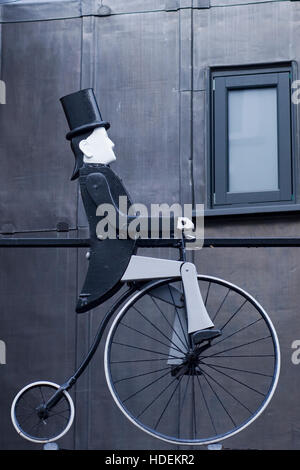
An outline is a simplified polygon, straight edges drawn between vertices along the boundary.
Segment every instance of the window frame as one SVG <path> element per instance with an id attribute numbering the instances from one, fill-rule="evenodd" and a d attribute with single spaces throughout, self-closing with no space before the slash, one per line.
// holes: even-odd
<path id="1" fill-rule="evenodd" d="M 291 83 L 295 74 L 293 62 L 257 66 L 215 67 L 210 67 L 209 80 L 210 91 L 209 95 L 210 131 L 208 151 L 207 180 L 207 206 L 206 215 L 220 215 L 244 213 L 271 212 L 290 210 L 299 210 L 300 205 L 296 204 L 295 195 L 294 131 L 295 121 L 294 110 L 291 104 Z M 227 94 L 229 89 L 244 89 L 270 87 L 277 87 L 278 119 L 278 157 L 279 191 L 263 191 L 251 193 L 231 193 L 227 192 L 228 184 L 228 105 Z M 215 138 L 216 134 L 220 138 Z"/>

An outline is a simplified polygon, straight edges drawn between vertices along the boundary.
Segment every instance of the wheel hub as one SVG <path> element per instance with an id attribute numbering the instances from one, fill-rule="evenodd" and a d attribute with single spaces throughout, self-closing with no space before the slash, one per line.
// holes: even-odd
<path id="1" fill-rule="evenodd" d="M 201 346 L 197 346 L 190 350 L 185 356 L 181 364 L 172 367 L 171 371 L 171 375 L 179 379 L 182 375 L 203 375 L 200 367 L 201 361 L 199 358 L 200 354 L 210 346 L 211 342 L 210 341 L 206 344 Z"/>
<path id="2" fill-rule="evenodd" d="M 40 405 L 37 409 L 37 414 L 40 419 L 44 421 L 45 420 L 49 417 L 49 413 L 45 405 Z"/>

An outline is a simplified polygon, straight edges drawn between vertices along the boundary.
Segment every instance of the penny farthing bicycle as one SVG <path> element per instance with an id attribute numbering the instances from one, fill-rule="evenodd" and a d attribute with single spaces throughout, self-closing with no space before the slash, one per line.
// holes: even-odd
<path id="1" fill-rule="evenodd" d="M 249 293 L 233 284 L 218 278 L 197 273 L 194 264 L 187 262 L 185 255 L 186 243 L 193 242 L 185 237 L 184 219 L 176 228 L 182 232 L 182 238 L 148 240 L 148 246 L 171 246 L 179 249 L 180 257 L 178 261 L 145 257 L 136 255 L 137 247 L 146 245 L 145 240 L 124 241 L 120 235 L 129 228 L 127 222 L 116 227 L 120 239 L 112 241 L 100 241 L 96 234 L 96 207 L 102 202 L 111 203 L 119 213 L 116 201 L 125 191 L 120 181 L 115 180 L 109 169 L 101 165 L 83 164 L 80 170 L 81 191 L 90 226 L 91 245 L 88 275 L 76 309 L 83 312 L 105 300 L 105 294 L 97 292 L 98 285 L 107 286 L 107 271 L 103 274 L 101 266 L 107 266 L 117 259 L 118 269 L 126 260 L 116 287 L 128 286 L 126 290 L 104 316 L 89 352 L 76 372 L 62 386 L 45 380 L 26 385 L 15 397 L 11 410 L 12 422 L 19 435 L 32 442 L 45 443 L 58 440 L 69 430 L 74 418 L 74 406 L 69 391 L 88 366 L 97 349 L 108 323 L 112 320 L 105 344 L 104 367 L 107 385 L 115 403 L 133 425 L 152 436 L 174 445 L 198 445 L 214 443 L 230 437 L 243 430 L 259 417 L 271 400 L 277 385 L 280 367 L 280 352 L 276 332 L 266 311 Z M 72 141 L 73 147 L 76 155 L 76 141 Z"/>
<path id="2" fill-rule="evenodd" d="M 74 419 L 74 405 L 68 391 L 75 383 L 87 366 L 94 354 L 109 320 L 115 316 L 106 341 L 104 359 L 105 374 L 108 386 L 114 400 L 120 409 L 130 421 L 148 434 L 173 444 L 196 445 L 214 443 L 234 435 L 248 426 L 260 415 L 269 403 L 277 385 L 280 359 L 277 335 L 267 313 L 253 297 L 242 289 L 224 280 L 199 274 L 197 278 L 204 305 L 216 328 L 221 331 L 221 335 L 212 339 L 204 337 L 195 345 L 188 330 L 187 301 L 182 279 L 179 275 L 172 278 L 151 281 L 131 286 L 107 313 L 100 326 L 90 352 L 74 375 L 62 386 L 42 381 L 32 383 L 21 390 L 14 399 L 11 415 L 14 426 L 19 434 L 30 441 L 44 443 L 57 440 L 68 431 Z M 191 263 L 180 263 L 185 267 Z M 199 304 L 199 313 L 203 307 Z"/>

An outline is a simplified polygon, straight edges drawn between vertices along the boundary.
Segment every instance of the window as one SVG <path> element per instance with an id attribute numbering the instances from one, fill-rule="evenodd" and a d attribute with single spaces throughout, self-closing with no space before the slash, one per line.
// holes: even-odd
<path id="1" fill-rule="evenodd" d="M 285 66 L 276 68 L 262 69 L 216 70 L 212 72 L 212 150 L 213 156 L 211 168 L 211 208 L 245 208 L 249 209 L 269 205 L 293 204 L 292 149 L 292 138 L 290 91 L 291 69 Z"/>

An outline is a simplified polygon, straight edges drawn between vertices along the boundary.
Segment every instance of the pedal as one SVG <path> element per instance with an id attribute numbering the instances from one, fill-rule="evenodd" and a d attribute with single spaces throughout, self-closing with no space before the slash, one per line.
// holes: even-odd
<path id="1" fill-rule="evenodd" d="M 202 342 L 203 341 L 210 341 L 215 338 L 221 336 L 222 334 L 221 330 L 217 329 L 208 329 L 204 330 L 201 330 L 196 332 L 191 335 L 193 344 L 196 345 Z"/>

